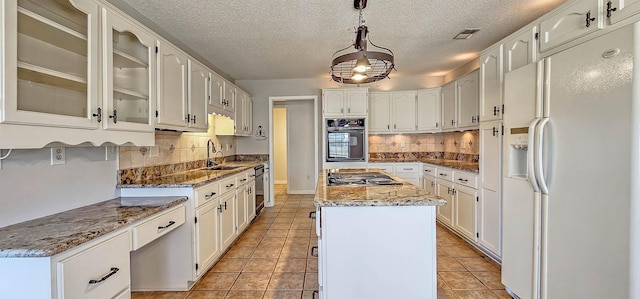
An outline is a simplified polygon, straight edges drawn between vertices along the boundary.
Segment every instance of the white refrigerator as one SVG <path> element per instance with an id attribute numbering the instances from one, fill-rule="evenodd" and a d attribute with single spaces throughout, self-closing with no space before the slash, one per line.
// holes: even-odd
<path id="1" fill-rule="evenodd" d="M 511 294 L 523 299 L 590 298 L 640 298 L 638 277 L 640 249 L 638 245 L 640 226 L 640 174 L 640 152 L 638 144 L 640 137 L 640 64 L 634 60 L 635 52 L 640 46 L 640 25 L 634 24 L 611 32 L 506 74 L 505 83 L 503 202 L 502 282 Z"/>

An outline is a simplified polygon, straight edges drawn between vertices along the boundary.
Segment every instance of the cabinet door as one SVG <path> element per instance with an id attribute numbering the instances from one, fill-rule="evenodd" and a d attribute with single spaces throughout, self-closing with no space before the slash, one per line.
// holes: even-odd
<path id="1" fill-rule="evenodd" d="M 344 116 L 344 90 L 323 90 L 323 114 L 326 116 Z"/>
<path id="2" fill-rule="evenodd" d="M 251 136 L 252 134 L 252 125 L 253 127 L 252 118 L 253 115 L 252 110 L 252 101 L 251 96 L 245 93 L 244 106 L 244 132 L 246 136 Z"/>
<path id="3" fill-rule="evenodd" d="M 441 92 L 440 88 L 431 89 L 418 91 L 417 96 L 417 115 L 416 119 L 418 131 L 436 131 L 440 129 L 441 119 Z"/>
<path id="4" fill-rule="evenodd" d="M 613 0 L 605 2 L 605 9 L 607 8 L 606 5 L 610 5 L 610 9 L 617 9 L 614 11 L 612 11 L 608 14 L 610 15 L 609 20 L 610 24 L 614 24 L 622 20 L 634 15 L 638 14 L 640 11 L 640 0 Z"/>
<path id="5" fill-rule="evenodd" d="M 209 98 L 209 72 L 206 67 L 194 60 L 189 59 L 189 92 L 188 96 L 189 100 L 189 111 L 188 116 L 189 118 L 188 123 L 189 127 L 206 131 L 208 127 L 207 109 Z"/>
<path id="6" fill-rule="evenodd" d="M 367 117 L 368 92 L 365 90 L 345 90 L 345 100 L 346 116 L 360 116 Z"/>
<path id="7" fill-rule="evenodd" d="M 236 189 L 236 219 L 237 233 L 239 234 L 248 226 L 247 217 L 248 197 L 249 189 L 246 185 Z"/>
<path id="8" fill-rule="evenodd" d="M 535 37 L 537 30 L 537 26 L 533 26 L 519 34 L 512 37 L 504 43 L 505 59 L 504 73 L 507 73 L 526 65 L 537 61 L 538 52 L 537 41 Z M 484 117 L 480 119 L 484 121 Z"/>
<path id="9" fill-rule="evenodd" d="M 603 14 L 600 5 L 600 1 L 577 1 L 561 10 L 544 18 L 540 24 L 540 52 L 544 52 L 592 32 L 602 29 L 604 26 Z"/>
<path id="10" fill-rule="evenodd" d="M 155 62 L 154 58 L 155 52 L 155 38 L 144 30 L 138 27 L 116 13 L 103 9 L 103 33 L 105 50 L 103 71 L 104 95 L 103 128 L 136 131 L 154 131 L 154 126 L 152 113 L 156 108 L 151 104 L 155 103 Z"/>
<path id="11" fill-rule="evenodd" d="M 480 186 L 495 191 L 500 191 L 502 152 L 502 136 L 501 131 L 502 124 L 499 120 L 494 122 L 486 123 L 482 124 L 479 131 L 480 159 L 479 165 L 480 169 Z"/>
<path id="12" fill-rule="evenodd" d="M 237 103 L 236 104 L 237 99 L 236 88 L 234 85 L 229 82 L 225 81 L 224 84 L 224 89 L 223 106 L 224 110 L 229 112 L 231 113 L 235 112 L 236 107 Z"/>
<path id="13" fill-rule="evenodd" d="M 223 104 L 224 96 L 224 79 L 216 74 L 211 72 L 210 87 L 210 98 L 208 103 L 209 105 L 209 113 L 214 112 L 218 110 L 222 110 L 224 108 Z"/>
<path id="14" fill-rule="evenodd" d="M 477 242 L 476 231 L 476 211 L 477 191 L 473 189 L 456 185 L 454 193 L 455 199 L 455 204 L 454 229 L 469 239 Z"/>
<path id="15" fill-rule="evenodd" d="M 252 223 L 250 222 L 255 218 L 256 214 L 256 198 L 255 187 L 256 183 L 255 180 L 253 180 L 249 182 L 248 186 L 249 190 L 248 195 L 247 216 L 248 214 L 247 221 L 248 223 Z"/>
<path id="16" fill-rule="evenodd" d="M 246 99 L 244 94 L 241 90 L 237 90 L 236 97 L 237 102 L 235 112 L 235 117 L 234 119 L 235 123 L 234 130 L 234 134 L 240 136 L 245 135 L 245 121 L 244 116 L 245 116 L 244 112 L 246 103 Z"/>
<path id="17" fill-rule="evenodd" d="M 442 223 L 447 225 L 453 228 L 454 220 L 454 215 L 455 205 L 454 201 L 453 192 L 453 184 L 449 182 L 437 179 L 436 182 L 436 189 L 437 195 L 448 201 L 446 205 L 437 207 L 437 217 Z"/>
<path id="18" fill-rule="evenodd" d="M 390 132 L 390 110 L 391 94 L 386 92 L 372 92 L 369 96 L 369 110 L 368 124 L 370 133 L 379 133 Z"/>
<path id="19" fill-rule="evenodd" d="M 433 177 L 428 176 L 424 176 L 423 179 L 423 189 L 424 189 L 432 194 L 437 194 L 436 191 L 436 179 Z"/>
<path id="20" fill-rule="evenodd" d="M 157 124 L 179 127 L 186 127 L 187 123 L 188 105 L 187 85 L 188 69 L 188 59 L 186 55 L 178 49 L 168 44 L 162 42 L 158 42 L 158 86 L 158 100 L 157 109 L 158 111 Z"/>
<path id="21" fill-rule="evenodd" d="M 208 267 L 221 253 L 220 241 L 218 231 L 219 227 L 219 217 L 220 209 L 224 209 L 223 208 L 216 199 L 200 207 L 195 210 L 195 216 L 198 220 L 195 224 L 196 246 L 196 262 L 199 266 L 195 275 L 200 276 Z"/>
<path id="22" fill-rule="evenodd" d="M 457 83 L 455 80 L 441 87 L 442 111 L 442 129 L 456 128 L 456 107 L 457 103 L 456 99 Z"/>
<path id="23" fill-rule="evenodd" d="M 503 65 L 503 45 L 502 44 L 487 50 L 481 55 L 480 60 L 479 86 L 480 88 L 480 118 L 483 121 L 488 121 L 502 118 L 501 110 L 502 106 Z"/>
<path id="24" fill-rule="evenodd" d="M 457 80 L 458 94 L 457 93 L 458 101 L 457 128 L 470 127 L 478 126 L 478 122 L 479 114 L 478 116 L 479 96 L 479 84 L 478 80 L 479 72 L 475 71 L 462 77 Z"/>
<path id="25" fill-rule="evenodd" d="M 98 37 L 98 6 L 96 1 L 63 1 L 44 0 L 40 1 L 4 1 L 3 5 L 4 55 L 2 65 L 4 69 L 3 88 L 3 98 L 0 116 L 0 122 L 44 125 L 51 126 L 98 129 L 98 119 L 92 115 L 98 113 L 98 69 L 99 60 Z"/>
<path id="26" fill-rule="evenodd" d="M 393 92 L 391 95 L 391 130 L 397 132 L 415 132 L 416 128 L 416 91 L 409 91 L 407 92 Z"/>
<path id="27" fill-rule="evenodd" d="M 501 215 L 500 192 L 483 188 L 481 188 L 481 193 L 478 204 L 478 243 L 498 256 L 501 257 Z"/>
<path id="28" fill-rule="evenodd" d="M 223 251 L 228 248 L 235 239 L 237 232 L 236 228 L 235 211 L 235 205 L 236 195 L 234 191 L 228 192 L 220 198 L 220 230 L 221 250 Z"/>

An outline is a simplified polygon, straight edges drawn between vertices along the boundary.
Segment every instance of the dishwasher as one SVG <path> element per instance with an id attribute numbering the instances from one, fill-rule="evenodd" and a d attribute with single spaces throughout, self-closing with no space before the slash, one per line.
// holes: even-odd
<path id="1" fill-rule="evenodd" d="M 259 165 L 254 167 L 255 173 L 256 202 L 256 215 L 259 215 L 264 206 L 265 188 L 264 175 L 265 167 L 263 163 Z"/>

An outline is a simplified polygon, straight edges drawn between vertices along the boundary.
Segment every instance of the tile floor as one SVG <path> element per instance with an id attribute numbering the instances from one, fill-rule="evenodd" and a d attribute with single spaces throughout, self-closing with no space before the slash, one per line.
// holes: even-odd
<path id="1" fill-rule="evenodd" d="M 318 288 L 317 281 L 317 259 L 310 256 L 309 252 L 311 247 L 317 245 L 314 222 L 308 218 L 309 212 L 315 210 L 312 195 L 286 195 L 286 185 L 275 185 L 276 205 L 272 208 L 266 208 L 237 241 L 208 273 L 188 292 L 133 292 L 132 299 L 166 298 L 171 299 L 223 298 L 274 299 L 303 299 L 312 298 L 312 291 Z M 500 270 L 484 259 L 476 251 L 465 246 L 465 242 L 438 225 L 437 236 L 438 298 L 480 298 L 484 299 L 497 298 L 510 298 L 500 281 Z"/>

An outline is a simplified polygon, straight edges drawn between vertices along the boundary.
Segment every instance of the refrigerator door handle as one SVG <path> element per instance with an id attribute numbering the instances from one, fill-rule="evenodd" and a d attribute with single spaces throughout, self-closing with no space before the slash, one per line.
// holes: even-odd
<path id="1" fill-rule="evenodd" d="M 540 189 L 543 194 L 549 194 L 548 187 L 544 176 L 543 153 L 544 146 L 543 142 L 544 132 L 546 126 L 550 118 L 543 118 L 539 123 L 537 127 L 536 133 L 535 154 L 534 160 L 535 168 L 535 175 L 538 185 Z"/>
<path id="2" fill-rule="evenodd" d="M 535 167 L 535 131 L 536 127 L 540 120 L 540 118 L 535 118 L 531 123 L 529 127 L 528 133 L 528 142 L 529 148 L 527 151 L 527 167 L 528 179 L 532 187 L 535 192 L 540 192 L 540 188 L 539 188 L 536 176 Z"/>

